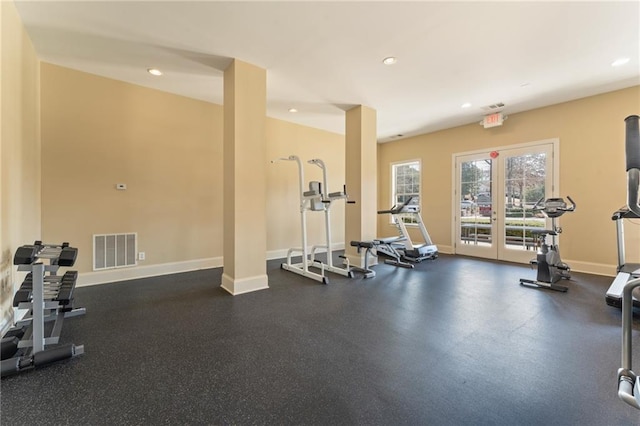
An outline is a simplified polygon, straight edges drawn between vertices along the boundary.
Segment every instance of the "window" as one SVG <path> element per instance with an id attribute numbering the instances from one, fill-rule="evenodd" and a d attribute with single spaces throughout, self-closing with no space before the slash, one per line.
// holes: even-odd
<path id="1" fill-rule="evenodd" d="M 414 161 L 392 164 L 392 204 L 399 205 L 408 201 L 412 196 L 411 204 L 420 204 L 420 162 L 416 160 Z M 415 219 L 415 215 L 399 215 L 406 224 L 417 223 Z"/>

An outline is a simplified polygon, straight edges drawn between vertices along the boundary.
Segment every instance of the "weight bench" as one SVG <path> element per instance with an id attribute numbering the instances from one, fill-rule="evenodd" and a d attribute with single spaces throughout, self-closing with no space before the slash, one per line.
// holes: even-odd
<path id="1" fill-rule="evenodd" d="M 401 247 L 401 243 L 407 239 L 401 236 L 382 238 L 374 240 L 376 247 L 376 252 L 382 254 L 389 258 L 384 260 L 385 263 L 400 267 L 409 268 L 414 268 L 413 264 L 403 261 L 403 255 L 393 246 L 397 243 Z"/>
<path id="2" fill-rule="evenodd" d="M 393 246 L 393 244 L 405 240 L 401 237 L 389 237 L 387 238 L 382 238 L 371 241 L 351 241 L 350 245 L 356 247 L 357 247 L 359 254 L 362 248 L 366 249 L 366 252 L 364 268 L 355 268 L 358 270 L 365 273 L 365 278 L 374 277 L 375 275 L 375 271 L 371 270 L 368 265 L 368 255 L 370 254 L 374 256 L 381 254 L 387 257 L 384 261 L 384 263 L 406 268 L 414 268 L 413 264 L 402 261 L 401 255 Z"/>
<path id="3" fill-rule="evenodd" d="M 370 269 L 368 264 L 369 260 L 369 255 L 378 256 L 371 251 L 378 245 L 375 241 L 351 241 L 350 245 L 357 248 L 357 252 L 360 253 L 363 248 L 366 249 L 364 264 L 363 268 L 356 267 L 352 267 L 352 268 L 364 273 L 364 278 L 370 278 L 375 277 L 376 273 Z"/>

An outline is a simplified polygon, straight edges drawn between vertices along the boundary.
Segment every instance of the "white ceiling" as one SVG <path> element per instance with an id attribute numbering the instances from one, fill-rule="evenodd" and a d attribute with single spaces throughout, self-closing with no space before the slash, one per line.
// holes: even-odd
<path id="1" fill-rule="evenodd" d="M 341 2 L 143 1 L 136 2 L 120 1 L 16 1 L 16 6 L 40 58 L 46 62 L 222 105 L 223 72 L 233 57 L 267 69 L 267 116 L 344 134 L 344 110 L 362 104 L 377 110 L 379 142 L 480 121 L 487 112 L 482 107 L 504 101 L 506 115 L 640 84 L 640 2 L 376 2 Z M 165 75 L 156 78 L 145 71 L 152 66 L 161 69 Z M 396 65 L 384 66 L 381 60 L 390 55 L 398 58 Z M 611 63 L 621 57 L 631 58 L 625 66 L 611 67 Z M 460 108 L 466 102 L 473 103 L 471 108 Z M 289 108 L 298 108 L 297 114 L 288 112 Z"/>

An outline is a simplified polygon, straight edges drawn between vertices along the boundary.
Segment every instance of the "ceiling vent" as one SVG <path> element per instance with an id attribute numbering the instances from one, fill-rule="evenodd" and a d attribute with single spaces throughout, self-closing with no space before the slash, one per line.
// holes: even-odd
<path id="1" fill-rule="evenodd" d="M 502 110 L 505 106 L 506 105 L 502 102 L 500 102 L 486 106 L 480 108 L 485 111 L 496 112 Z"/>

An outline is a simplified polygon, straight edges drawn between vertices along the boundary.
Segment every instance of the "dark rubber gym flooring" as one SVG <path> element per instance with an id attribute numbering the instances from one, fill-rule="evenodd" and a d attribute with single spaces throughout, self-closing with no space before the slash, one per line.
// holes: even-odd
<path id="1" fill-rule="evenodd" d="M 375 279 L 348 278 L 332 275 L 328 286 L 279 269 L 279 261 L 268 261 L 269 289 L 233 297 L 220 288 L 221 268 L 76 289 L 76 306 L 86 306 L 88 315 L 66 320 L 62 340 L 86 345 L 84 356 L 1 380 L 1 425 L 148 425 L 171 424 L 258 425 L 265 424 L 290 425 L 623 425 L 640 424 L 640 413 L 616 398 L 616 374 L 620 361 L 620 311 L 605 304 L 604 294 L 612 278 L 575 273 L 567 294 L 519 286 L 519 277 L 534 277 L 536 272 L 525 266 L 443 255 L 435 261 L 419 264 L 414 271 L 378 264 Z"/>

